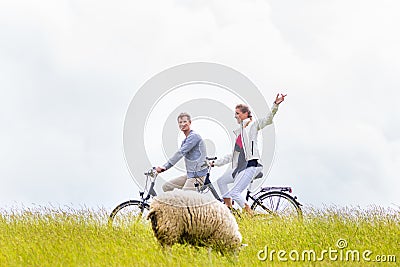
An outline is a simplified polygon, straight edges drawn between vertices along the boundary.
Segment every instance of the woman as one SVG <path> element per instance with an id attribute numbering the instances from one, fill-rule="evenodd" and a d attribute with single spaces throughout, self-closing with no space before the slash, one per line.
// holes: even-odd
<path id="1" fill-rule="evenodd" d="M 286 95 L 278 94 L 276 97 L 272 110 L 266 117 L 258 120 L 253 120 L 251 113 L 247 105 L 240 104 L 235 107 L 235 117 L 240 127 L 234 131 L 236 138 L 234 149 L 232 154 L 227 155 L 221 159 L 213 162 L 213 166 L 222 166 L 232 161 L 232 171 L 226 173 L 217 180 L 218 185 L 225 203 L 230 208 L 232 208 L 232 200 L 236 201 L 240 207 L 251 213 L 250 207 L 241 193 L 248 187 L 254 177 L 260 173 L 262 169 L 262 165 L 259 163 L 260 157 L 257 145 L 257 137 L 258 131 L 271 124 L 274 116 L 278 109 L 279 104 L 283 102 Z M 230 191 L 228 188 L 228 183 L 234 183 Z"/>

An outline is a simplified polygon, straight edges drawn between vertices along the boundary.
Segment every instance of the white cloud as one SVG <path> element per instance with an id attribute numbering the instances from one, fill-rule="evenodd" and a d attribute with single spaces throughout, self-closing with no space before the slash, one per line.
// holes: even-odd
<path id="1" fill-rule="evenodd" d="M 235 1 L 229 2 L 183 1 L 112 2 L 102 1 L 42 1 L 38 4 L 27 1 L 3 1 L 0 5 L 0 57 L 0 84 L 1 162 L 1 204 L 19 201 L 40 203 L 53 202 L 112 206 L 116 202 L 135 194 L 122 156 L 122 129 L 125 112 L 136 90 L 153 75 L 169 67 L 186 62 L 209 61 L 228 65 L 248 76 L 260 89 L 270 103 L 281 88 L 289 94 L 276 117 L 278 153 L 268 181 L 275 184 L 293 184 L 301 200 L 316 205 L 323 203 L 356 204 L 378 203 L 386 206 L 400 201 L 394 191 L 399 186 L 400 134 L 397 106 L 400 64 L 400 39 L 396 28 L 399 22 L 397 1 L 342 1 L 328 2 L 312 1 L 300 3 L 295 1 Z"/>

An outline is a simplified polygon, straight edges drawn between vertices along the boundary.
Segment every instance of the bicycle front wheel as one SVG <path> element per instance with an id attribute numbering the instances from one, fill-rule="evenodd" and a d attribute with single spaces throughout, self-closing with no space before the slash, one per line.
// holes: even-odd
<path id="1" fill-rule="evenodd" d="M 255 211 L 255 214 L 261 215 L 264 214 L 268 214 L 282 218 L 295 218 L 302 219 L 302 212 L 299 204 L 293 197 L 286 193 L 278 191 L 271 191 L 273 192 L 268 192 L 262 195 L 255 200 L 251 207 L 251 209 Z"/>
<path id="2" fill-rule="evenodd" d="M 139 219 L 144 218 L 147 214 L 150 208 L 148 204 L 141 201 L 135 200 L 129 200 L 122 203 L 117 206 L 111 213 L 109 217 L 109 224 L 113 226 L 128 226 L 130 225 Z"/>

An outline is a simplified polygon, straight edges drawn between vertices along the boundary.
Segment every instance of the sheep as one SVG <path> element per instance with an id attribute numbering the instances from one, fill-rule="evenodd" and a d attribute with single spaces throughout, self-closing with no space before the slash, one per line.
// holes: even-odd
<path id="1" fill-rule="evenodd" d="M 218 251 L 222 253 L 229 252 L 236 254 L 241 246 L 242 238 L 238 228 L 238 224 L 228 208 L 223 204 L 215 199 L 211 199 L 202 194 L 192 191 L 175 190 L 164 194 L 155 198 L 151 204 L 149 213 L 147 219 L 151 220 L 152 227 L 155 237 L 163 247 L 170 247 L 176 243 L 182 244 L 187 243 L 196 246 L 205 246 Z"/>

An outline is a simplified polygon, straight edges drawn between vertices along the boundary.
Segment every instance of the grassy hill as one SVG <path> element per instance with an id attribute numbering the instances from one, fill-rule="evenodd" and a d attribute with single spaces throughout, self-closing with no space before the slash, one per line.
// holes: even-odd
<path id="1" fill-rule="evenodd" d="M 175 245 L 170 249 L 161 249 L 154 237 L 149 223 L 141 220 L 127 227 L 119 228 L 109 227 L 107 223 L 108 211 L 103 210 L 65 209 L 40 207 L 33 209 L 19 209 L 0 212 L 0 266 L 272 266 L 298 265 L 303 266 L 377 266 L 400 266 L 400 211 L 376 207 L 365 210 L 357 208 L 344 208 L 306 209 L 304 220 L 301 222 L 271 218 L 249 217 L 237 218 L 245 245 L 237 257 L 231 256 L 223 256 L 206 248 L 197 248 L 186 245 Z"/>

